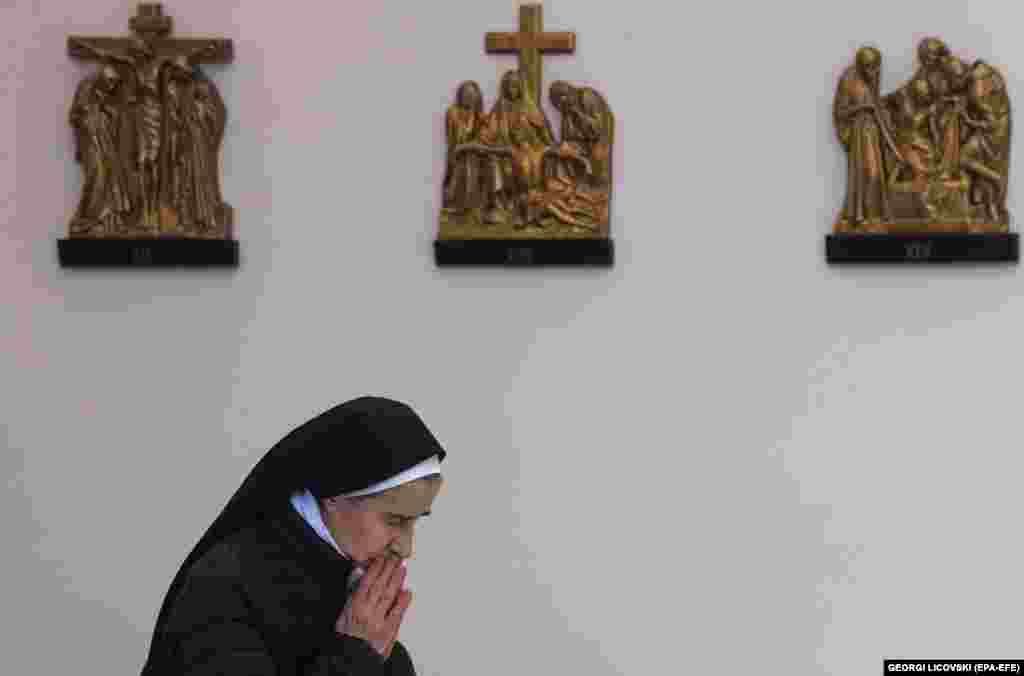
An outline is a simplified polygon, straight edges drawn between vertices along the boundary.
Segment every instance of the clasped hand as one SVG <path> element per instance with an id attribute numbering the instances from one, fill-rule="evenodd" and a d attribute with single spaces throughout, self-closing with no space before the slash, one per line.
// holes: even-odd
<path id="1" fill-rule="evenodd" d="M 358 587 L 352 594 L 334 627 L 337 633 L 365 640 L 385 659 L 389 658 L 398 635 L 399 628 L 412 599 L 411 591 L 401 589 L 407 573 L 400 560 L 393 558 L 378 558 L 373 561 L 365 575 L 360 579 Z"/>

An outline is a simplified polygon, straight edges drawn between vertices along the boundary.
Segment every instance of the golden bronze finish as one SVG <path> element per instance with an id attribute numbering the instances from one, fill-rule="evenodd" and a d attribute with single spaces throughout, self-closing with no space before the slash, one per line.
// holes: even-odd
<path id="1" fill-rule="evenodd" d="M 82 196 L 68 230 L 71 238 L 143 238 L 160 237 L 230 239 L 233 209 L 221 198 L 219 175 L 219 153 L 227 112 L 216 86 L 198 69 L 198 63 L 231 62 L 234 53 L 230 39 L 170 39 L 171 19 L 163 14 L 160 4 L 144 3 L 129 23 L 136 36 L 126 38 L 69 36 L 68 51 L 72 57 L 100 62 L 99 71 L 79 84 L 68 117 L 75 134 L 76 158 L 85 172 Z"/>
<path id="2" fill-rule="evenodd" d="M 608 238 L 612 176 L 611 155 L 614 137 L 614 117 L 604 97 L 594 89 L 556 81 L 549 89 L 550 102 L 562 119 L 557 137 L 542 107 L 540 98 L 543 85 L 542 53 L 573 53 L 576 34 L 566 32 L 544 33 L 541 5 L 525 5 L 520 8 L 520 33 L 487 33 L 485 43 L 487 53 L 518 52 L 520 68 L 505 73 L 500 84 L 498 98 L 488 114 L 477 82 L 463 82 L 456 91 L 454 104 L 447 110 L 446 121 L 448 150 L 439 238 L 454 240 L 477 239 L 553 239 Z"/>
<path id="3" fill-rule="evenodd" d="M 847 195 L 833 231 L 846 234 L 965 233 L 1005 233 L 1010 231 L 1006 200 L 1010 145 L 1010 104 L 1003 76 L 982 60 L 964 63 L 938 38 L 925 38 L 918 47 L 920 66 L 912 78 L 900 88 L 884 97 L 879 94 L 882 55 L 874 47 L 862 47 L 840 79 L 835 96 L 833 115 L 838 137 L 848 156 Z"/>

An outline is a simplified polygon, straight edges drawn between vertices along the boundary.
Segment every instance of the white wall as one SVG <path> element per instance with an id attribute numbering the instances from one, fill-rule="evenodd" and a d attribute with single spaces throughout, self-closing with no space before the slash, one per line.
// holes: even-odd
<path id="1" fill-rule="evenodd" d="M 483 32 L 516 27 L 516 2 L 169 2 L 178 35 L 224 35 L 236 40 L 236 64 L 209 69 L 230 107 L 222 170 L 225 195 L 236 210 L 244 262 L 235 272 L 62 270 L 55 254 L 82 185 L 65 116 L 75 84 L 93 69 L 66 56 L 67 34 L 124 34 L 134 1 L 6 1 L 0 11 L 0 158 L 0 315 L 4 564 L 0 610 L 4 673 L 133 674 L 141 667 L 158 605 L 179 562 L 254 462 L 287 430 L 328 406 L 361 393 L 391 394 L 414 404 L 450 450 L 445 492 L 420 536 L 411 578 L 417 597 L 402 632 L 421 675 L 726 673 L 726 667 L 796 675 L 876 673 L 883 657 L 1020 657 L 1020 390 L 1024 292 L 1017 267 L 834 269 L 823 262 L 823 239 L 840 205 L 846 167 L 829 122 L 835 80 L 863 41 L 884 51 L 884 88 L 892 89 L 912 73 L 915 43 L 926 34 L 941 34 L 961 56 L 986 58 L 1004 70 L 1013 97 L 1020 97 L 1024 58 L 1017 2 L 713 2 L 551 0 L 546 28 L 578 31 L 578 55 L 549 58 L 546 77 L 585 81 L 606 93 L 619 121 L 612 225 L 618 260 L 613 270 L 438 270 L 431 260 L 443 164 L 442 117 L 459 80 L 477 78 L 491 103 L 499 74 L 515 60 L 483 54 Z M 1010 210 L 1023 209 L 1013 186 Z"/>

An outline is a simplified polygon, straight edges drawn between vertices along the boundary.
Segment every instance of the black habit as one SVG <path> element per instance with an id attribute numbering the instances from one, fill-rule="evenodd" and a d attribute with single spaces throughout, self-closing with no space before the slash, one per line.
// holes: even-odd
<path id="1" fill-rule="evenodd" d="M 142 676 L 413 676 L 415 672 L 407 650 L 398 641 L 386 662 L 366 641 L 334 632 L 334 627 L 348 597 L 347 583 L 354 564 L 322 539 L 291 506 L 290 495 L 306 488 L 319 498 L 361 490 L 385 480 L 435 455 L 442 461 L 446 453 L 418 416 L 407 405 L 387 399 L 364 397 L 337 406 L 292 431 L 263 457 L 181 566 L 163 602 Z"/>

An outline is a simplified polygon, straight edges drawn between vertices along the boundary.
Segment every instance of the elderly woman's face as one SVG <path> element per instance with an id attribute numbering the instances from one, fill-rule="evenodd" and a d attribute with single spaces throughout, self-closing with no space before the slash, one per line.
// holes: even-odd
<path id="1" fill-rule="evenodd" d="M 341 549 L 351 556 L 356 563 L 365 569 L 374 559 L 391 557 L 405 559 L 413 556 L 413 542 L 415 525 L 419 519 L 430 514 L 433 502 L 442 486 L 441 477 L 431 477 L 414 481 L 376 495 L 355 499 L 331 498 L 324 501 L 322 511 L 326 525 Z"/>

